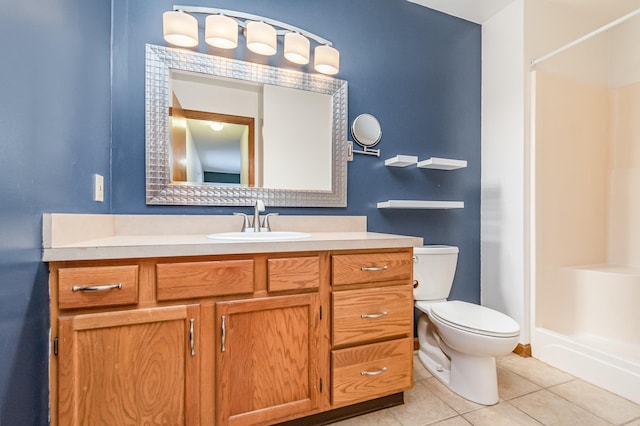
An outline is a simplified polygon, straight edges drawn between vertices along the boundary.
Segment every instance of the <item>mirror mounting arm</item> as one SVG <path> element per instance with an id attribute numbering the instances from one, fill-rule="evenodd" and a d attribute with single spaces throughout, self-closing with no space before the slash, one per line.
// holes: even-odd
<path id="1" fill-rule="evenodd" d="M 363 154 L 373 156 L 380 157 L 380 149 L 374 149 L 366 147 L 365 147 L 361 150 L 354 150 L 353 145 L 352 143 L 349 143 L 347 155 L 349 161 L 353 161 L 353 154 Z"/>
<path id="2" fill-rule="evenodd" d="M 362 154 L 380 157 L 380 149 L 373 149 L 372 147 L 378 144 L 382 136 L 382 132 L 379 121 L 372 114 L 361 114 L 354 119 L 351 128 L 351 133 L 355 142 L 364 148 L 359 151 L 353 150 L 353 144 L 350 144 L 349 153 L 349 158 L 352 159 L 354 153 Z"/>
<path id="3" fill-rule="evenodd" d="M 353 150 L 353 153 L 370 155 L 373 156 L 380 157 L 380 149 L 373 149 L 365 147 L 364 149 L 360 151 L 356 150 Z"/>

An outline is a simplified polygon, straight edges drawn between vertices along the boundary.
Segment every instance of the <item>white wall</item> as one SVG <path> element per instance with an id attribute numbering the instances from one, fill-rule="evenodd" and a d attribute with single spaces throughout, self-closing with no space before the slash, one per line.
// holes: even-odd
<path id="1" fill-rule="evenodd" d="M 612 30 L 608 38 L 609 46 L 609 76 L 611 120 L 611 149 L 610 180 L 608 261 L 613 264 L 636 268 L 640 268 L 640 123 L 637 119 L 640 115 L 640 51 L 637 47 L 637 42 L 640 38 L 640 16 L 636 16 Z"/>
<path id="2" fill-rule="evenodd" d="M 263 161 L 263 186 L 269 188 L 279 188 L 321 190 L 330 190 L 332 183 L 331 168 L 332 154 L 332 129 L 328 123 L 332 123 L 332 113 L 333 107 L 331 95 L 269 85 L 264 85 L 264 94 Z M 296 144 L 291 144 L 292 139 Z"/>
<path id="3" fill-rule="evenodd" d="M 640 75 L 640 49 L 637 48 L 637 41 L 640 40 L 640 15 L 636 15 L 610 31 L 608 40 L 609 44 L 609 88 L 615 88 L 633 83 L 637 83 Z"/>
<path id="4" fill-rule="evenodd" d="M 197 150 L 190 130 L 187 125 L 186 132 L 187 140 L 186 144 L 187 178 L 187 182 L 198 183 L 203 183 L 204 179 L 204 172 L 200 158 Z"/>
<path id="5" fill-rule="evenodd" d="M 194 76 L 190 73 L 172 73 L 171 88 L 176 94 L 183 108 L 200 111 L 205 111 L 256 118 L 256 122 L 260 116 L 259 106 L 261 102 L 260 95 L 261 89 L 257 86 L 249 83 L 237 84 L 230 83 L 225 80 Z"/>
<path id="6" fill-rule="evenodd" d="M 482 143 L 481 208 L 481 303 L 509 315 L 521 325 L 520 343 L 529 343 L 528 294 L 525 267 L 525 188 L 524 121 L 525 113 L 524 80 L 525 65 L 524 50 L 524 0 L 516 0 L 482 25 Z"/>
<path id="7" fill-rule="evenodd" d="M 581 14 L 567 5 L 548 0 L 515 0 L 498 13 L 483 23 L 483 73 L 482 138 L 481 277 L 482 304 L 507 313 L 522 325 L 521 344 L 530 342 L 530 312 L 532 280 L 531 272 L 535 261 L 532 251 L 532 210 L 535 206 L 532 199 L 532 180 L 536 177 L 530 169 L 534 148 L 530 135 L 531 78 L 529 61 L 542 56 L 605 24 L 601 18 Z M 549 70 L 567 68 L 578 58 L 583 65 L 571 73 L 580 75 L 583 81 L 601 81 L 607 72 L 600 61 L 584 67 L 587 57 L 580 47 L 571 53 L 573 59 L 558 58 L 543 65 Z"/>

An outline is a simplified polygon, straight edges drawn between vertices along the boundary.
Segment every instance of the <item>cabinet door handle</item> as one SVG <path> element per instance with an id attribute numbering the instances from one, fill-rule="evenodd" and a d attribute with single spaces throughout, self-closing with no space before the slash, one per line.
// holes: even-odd
<path id="1" fill-rule="evenodd" d="M 191 356 L 195 356 L 195 342 L 194 323 L 195 319 L 191 317 L 190 322 L 190 342 Z"/>
<path id="2" fill-rule="evenodd" d="M 384 312 L 373 314 L 361 314 L 361 318 L 365 319 L 366 318 L 379 318 L 388 314 L 388 312 L 384 311 Z"/>
<path id="3" fill-rule="evenodd" d="M 225 322 L 225 317 L 223 314 L 221 317 L 221 323 L 222 321 L 221 328 L 221 352 L 225 352 L 226 331 Z"/>
<path id="4" fill-rule="evenodd" d="M 359 373 L 363 376 L 375 376 L 387 371 L 387 367 L 384 367 L 376 371 L 362 371 Z"/>
<path id="5" fill-rule="evenodd" d="M 361 267 L 361 270 L 364 271 L 383 271 L 388 269 L 387 265 L 383 265 L 385 266 L 377 267 Z"/>
<path id="6" fill-rule="evenodd" d="M 117 283 L 119 284 L 114 284 L 98 286 L 73 286 L 72 289 L 73 292 L 80 291 L 103 291 L 115 289 L 121 289 L 122 287 L 122 283 Z"/>

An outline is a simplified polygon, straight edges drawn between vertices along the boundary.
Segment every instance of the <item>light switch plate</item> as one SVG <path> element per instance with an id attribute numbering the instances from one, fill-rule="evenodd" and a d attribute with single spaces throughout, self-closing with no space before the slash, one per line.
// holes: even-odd
<path id="1" fill-rule="evenodd" d="M 94 174 L 93 177 L 94 189 L 94 193 L 93 200 L 99 202 L 103 202 L 104 200 L 104 178 L 102 175 L 98 174 Z"/>

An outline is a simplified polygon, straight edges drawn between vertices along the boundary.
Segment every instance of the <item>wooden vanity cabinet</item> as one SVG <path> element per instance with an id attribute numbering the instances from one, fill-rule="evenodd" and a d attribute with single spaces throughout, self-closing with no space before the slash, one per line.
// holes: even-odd
<path id="1" fill-rule="evenodd" d="M 407 390 L 413 386 L 413 293 L 412 280 L 413 272 L 412 249 L 406 250 L 360 253 L 332 254 L 332 300 L 331 402 L 333 406 L 349 405 Z"/>
<path id="2" fill-rule="evenodd" d="M 200 256 L 172 258 L 51 262 L 50 267 L 51 305 L 51 425 L 121 424 L 224 425 L 267 425 L 299 418 L 402 391 L 411 387 L 412 350 L 411 249 L 333 251 Z M 347 272 L 364 260 L 366 269 L 387 265 L 376 278 L 369 281 L 360 274 Z M 374 313 L 387 312 L 378 319 L 371 318 L 362 323 L 361 313 Z"/>
<path id="3" fill-rule="evenodd" d="M 193 402 L 198 400 L 199 362 L 191 348 L 200 327 L 199 309 L 198 305 L 178 306 L 76 315 L 58 318 L 58 425 L 76 425 L 105 424 L 109 425 L 146 424 L 199 425 L 198 404 Z"/>
<path id="4" fill-rule="evenodd" d="M 320 338 L 319 297 L 317 293 L 264 298 L 250 300 L 220 302 L 216 304 L 216 327 L 219 333 L 216 361 L 216 402 L 218 425 L 246 425 L 267 424 L 271 421 L 289 416 L 311 412 L 320 406 L 320 357 L 318 351 L 321 347 Z"/>
<path id="5" fill-rule="evenodd" d="M 298 417 L 318 409 L 321 402 L 321 364 L 327 358 L 320 355 L 327 346 L 321 339 L 323 329 L 329 321 L 320 319 L 321 303 L 320 289 L 327 291 L 326 272 L 328 255 L 324 254 L 309 253 L 300 255 L 284 254 L 267 255 L 266 262 L 258 262 L 255 286 L 256 292 L 266 292 L 269 297 L 216 301 L 216 357 L 216 425 L 248 425 L 271 424 L 281 419 Z"/>

